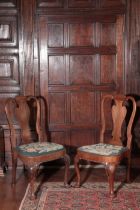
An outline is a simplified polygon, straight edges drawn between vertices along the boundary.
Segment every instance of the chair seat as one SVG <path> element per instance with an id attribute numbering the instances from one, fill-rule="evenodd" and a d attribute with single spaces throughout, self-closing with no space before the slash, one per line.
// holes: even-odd
<path id="1" fill-rule="evenodd" d="M 100 143 L 98 144 L 83 146 L 79 148 L 78 147 L 78 151 L 80 151 L 94 154 L 106 156 L 119 155 L 124 152 L 127 151 L 127 148 L 122 146 L 118 146 L 109 144 Z"/>
<path id="2" fill-rule="evenodd" d="M 63 145 L 58 144 L 54 143 L 46 142 L 33 142 L 35 143 L 24 144 L 16 147 L 17 152 L 21 154 L 21 155 L 28 156 L 38 156 L 52 153 L 57 151 L 64 150 L 64 149 Z"/>

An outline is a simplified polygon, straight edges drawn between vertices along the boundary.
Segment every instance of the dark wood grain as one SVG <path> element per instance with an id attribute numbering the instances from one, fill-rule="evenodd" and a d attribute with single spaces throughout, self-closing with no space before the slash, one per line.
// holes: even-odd
<path id="1" fill-rule="evenodd" d="M 46 0 L 4 0 L 0 2 L 0 103 L 0 124 L 4 127 L 5 138 L 8 142 L 8 130 L 7 123 L 4 112 L 4 105 L 6 98 L 22 94 L 27 95 L 34 95 L 41 96 L 46 104 L 46 109 L 42 107 L 42 125 L 45 129 L 44 121 L 49 121 L 49 127 L 52 134 L 56 134 L 59 131 L 63 137 L 62 141 L 67 145 L 75 146 L 85 144 L 85 138 L 92 143 L 96 141 L 94 136 L 98 135 L 98 131 L 100 122 L 100 101 L 103 94 L 116 92 L 135 95 L 136 100 L 140 101 L 140 96 L 139 92 L 140 88 L 139 59 L 139 44 L 140 28 L 139 19 L 140 2 L 137 0 L 87 0 L 79 0 L 54 0 L 50 1 Z M 140 143 L 139 126 L 140 128 L 139 111 L 138 107 L 137 120 L 135 123 L 135 133 L 134 154 L 136 149 L 139 153 Z M 73 133 L 80 139 L 80 132 L 85 128 L 85 133 L 81 141 L 76 142 Z M 6 156 L 9 163 L 10 161 L 8 143 L 6 143 Z M 90 106 L 93 107 L 93 113 L 89 114 L 91 109 Z M 50 135 L 57 141 L 56 135 Z M 90 134 L 86 136 L 86 131 Z"/>

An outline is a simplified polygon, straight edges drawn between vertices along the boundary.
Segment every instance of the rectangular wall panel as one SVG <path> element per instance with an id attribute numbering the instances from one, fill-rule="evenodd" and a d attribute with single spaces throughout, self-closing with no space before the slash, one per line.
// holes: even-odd
<path id="1" fill-rule="evenodd" d="M 17 28 L 17 18 L 13 16 L 3 17 L 5 16 L 0 16 L 0 47 L 13 47 L 17 46 L 18 29 Z"/>
<path id="2" fill-rule="evenodd" d="M 19 87 L 20 83 L 20 78 L 19 73 L 20 75 L 19 68 L 19 60 L 18 56 L 12 55 L 11 56 L 7 55 L 2 55 L 4 56 L 0 56 L 0 81 L 2 86 L 2 84 L 4 85 L 11 86 L 9 85 L 14 85 L 18 87 Z"/>
<path id="3" fill-rule="evenodd" d="M 71 95 L 71 105 L 70 103 L 71 109 L 71 123 L 74 124 L 81 124 L 85 126 L 88 124 L 93 123 L 95 120 L 94 116 L 95 110 L 94 103 L 95 97 L 94 93 L 86 91 L 86 92 L 81 91 L 77 92 L 72 92 Z"/>
<path id="4" fill-rule="evenodd" d="M 101 81 L 99 82 L 104 83 L 116 83 L 116 77 L 115 79 L 116 69 L 116 56 L 112 55 L 101 55 L 100 60 L 101 63 L 100 68 Z"/>
<path id="5" fill-rule="evenodd" d="M 64 93 L 50 93 L 49 96 L 49 122 L 53 124 L 56 124 L 65 123 L 65 97 Z"/>
<path id="6" fill-rule="evenodd" d="M 93 46 L 95 43 L 95 24 L 89 23 L 76 23 L 74 24 L 70 24 L 69 27 L 69 46 Z"/>
<path id="7" fill-rule="evenodd" d="M 37 6 L 40 7 L 55 8 L 55 7 L 58 8 L 63 6 L 63 4 L 64 0 L 37 0 Z"/>
<path id="8" fill-rule="evenodd" d="M 53 55 L 55 56 L 49 56 L 48 61 L 48 79 L 49 85 L 64 85 L 65 83 L 66 72 L 65 65 L 65 60 L 63 55 L 55 55 L 57 56 Z"/>
<path id="9" fill-rule="evenodd" d="M 68 0 L 69 7 L 79 7 L 77 8 L 86 7 L 91 7 L 92 8 L 93 6 L 93 9 L 96 5 L 96 0 Z"/>
<path id="10" fill-rule="evenodd" d="M 6 7 L 10 8 L 11 7 L 12 8 L 16 6 L 17 4 L 17 0 L 1 0 L 0 3 L 0 7 Z"/>

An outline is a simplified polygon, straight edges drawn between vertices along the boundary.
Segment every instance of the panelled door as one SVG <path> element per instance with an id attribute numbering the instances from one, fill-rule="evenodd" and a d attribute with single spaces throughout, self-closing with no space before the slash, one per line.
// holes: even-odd
<path id="1" fill-rule="evenodd" d="M 100 119 L 100 108 L 101 96 L 106 93 L 123 93 L 124 89 L 123 48 L 123 16 L 116 14 L 101 13 L 100 10 L 96 11 L 92 10 L 96 7 L 95 1 L 78 1 L 70 1 L 67 5 L 62 1 L 55 1 L 46 3 L 38 4 L 38 14 L 36 15 L 37 23 L 37 33 L 39 49 L 39 64 L 40 86 L 40 94 L 47 100 L 47 105 L 49 128 L 51 132 L 51 137 L 53 141 L 74 147 L 88 144 L 92 144 L 96 142 L 95 138 L 98 134 Z M 45 119 L 45 114 L 42 115 Z"/>

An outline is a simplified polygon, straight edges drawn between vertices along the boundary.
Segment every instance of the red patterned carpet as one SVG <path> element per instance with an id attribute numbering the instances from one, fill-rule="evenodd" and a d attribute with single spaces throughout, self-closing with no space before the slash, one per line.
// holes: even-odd
<path id="1" fill-rule="evenodd" d="M 117 197 L 112 200 L 109 198 L 108 193 L 108 183 L 86 183 L 80 188 L 70 188 L 68 189 L 64 188 L 62 183 L 54 182 L 52 183 L 47 183 L 43 184 L 36 200 L 34 201 L 30 201 L 29 196 L 29 186 L 27 190 L 24 198 L 19 209 L 20 210 L 116 210 L 120 209 L 125 210 L 140 210 L 140 184 L 138 183 L 126 184 L 121 186 L 120 183 L 115 184 L 115 188 L 117 191 Z"/>

